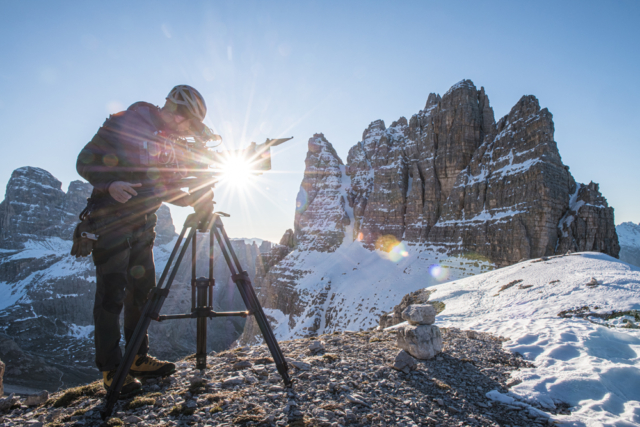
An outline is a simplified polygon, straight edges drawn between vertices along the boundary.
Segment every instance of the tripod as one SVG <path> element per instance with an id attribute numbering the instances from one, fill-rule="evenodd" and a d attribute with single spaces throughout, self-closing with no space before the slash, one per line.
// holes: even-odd
<path id="1" fill-rule="evenodd" d="M 107 394 L 105 407 L 101 414 L 103 419 L 110 416 L 117 401 L 127 375 L 147 331 L 151 320 L 161 321 L 166 320 L 196 318 L 197 322 L 196 334 L 197 338 L 196 369 L 206 369 L 206 359 L 207 319 L 215 317 L 242 316 L 253 315 L 260 328 L 261 332 L 272 355 L 278 371 L 287 387 L 291 387 L 292 382 L 288 374 L 288 367 L 277 341 L 256 296 L 247 272 L 242 269 L 221 221 L 221 217 L 229 217 L 224 213 L 203 213 L 197 212 L 188 216 L 160 278 L 158 285 L 151 294 L 143 309 L 140 319 L 130 339 Z M 232 279 L 237 286 L 247 310 L 231 312 L 217 312 L 213 310 L 213 287 L 215 283 L 213 276 L 214 254 L 214 236 L 217 241 L 231 273 Z M 182 260 L 190 243 L 192 247 L 192 277 L 191 281 L 192 299 L 192 313 L 173 315 L 160 315 L 159 313 L 167 297 Z M 196 231 L 209 232 L 209 265 L 208 278 L 202 277 L 196 278 L 196 263 L 197 255 Z"/>

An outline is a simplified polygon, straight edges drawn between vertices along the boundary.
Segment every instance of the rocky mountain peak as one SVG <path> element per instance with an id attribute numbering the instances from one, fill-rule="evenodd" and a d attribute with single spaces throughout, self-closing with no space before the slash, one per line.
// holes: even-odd
<path id="1" fill-rule="evenodd" d="M 558 226 L 560 237 L 556 252 L 577 251 L 593 251 L 613 254 L 617 257 L 621 249 L 616 230 L 612 225 L 614 221 L 614 212 L 600 192 L 598 184 L 591 182 L 587 185 L 577 184 L 574 191 L 569 200 L 569 209 L 562 218 Z"/>
<path id="2" fill-rule="evenodd" d="M 66 240 L 71 239 L 71 235 L 79 214 L 86 204 L 86 198 L 91 194 L 91 186 L 81 181 L 73 181 L 70 185 L 67 193 L 61 190 L 61 182 L 48 172 L 39 168 L 27 166 L 15 170 L 6 186 L 5 199 L 0 205 L 0 246 L 7 248 L 19 248 L 23 247 L 24 242 L 30 239 L 40 239 L 46 237 L 58 237 Z"/>
<path id="3" fill-rule="evenodd" d="M 296 199 L 295 230 L 295 242 L 302 250 L 314 250 L 331 251 L 336 249 L 343 241 L 345 234 L 344 226 L 350 222 L 345 210 L 345 199 L 342 192 L 344 166 L 331 143 L 327 141 L 323 134 L 315 134 L 308 142 L 309 151 L 305 160 L 306 167 L 301 187 Z"/>
<path id="4" fill-rule="evenodd" d="M 295 240 L 295 235 L 292 229 L 287 229 L 281 239 L 279 243 L 280 245 L 289 247 L 289 248 L 293 249 L 295 246 L 296 241 Z"/>
<path id="5" fill-rule="evenodd" d="M 431 93 L 430 93 L 428 97 L 427 101 L 425 105 L 424 111 L 427 111 L 436 106 L 441 101 L 441 97 L 439 94 Z"/>
<path id="6" fill-rule="evenodd" d="M 452 86 L 444 95 L 444 97 L 450 96 L 453 92 L 460 91 L 470 91 L 475 92 L 476 88 L 474 84 L 471 80 L 467 79 L 463 79 L 457 83 Z"/>
<path id="7" fill-rule="evenodd" d="M 368 139 L 373 138 L 377 136 L 382 134 L 386 129 L 384 121 L 379 119 L 370 123 L 369 125 L 363 132 L 362 140 L 365 141 Z"/>

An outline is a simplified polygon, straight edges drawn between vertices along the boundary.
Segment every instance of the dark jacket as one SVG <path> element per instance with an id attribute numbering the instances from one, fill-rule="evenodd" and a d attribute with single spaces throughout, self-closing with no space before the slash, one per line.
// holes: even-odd
<path id="1" fill-rule="evenodd" d="M 159 108 L 144 102 L 137 102 L 124 111 L 110 116 L 104 123 L 90 142 L 83 148 L 78 157 L 76 167 L 79 174 L 94 186 L 91 198 L 91 210 L 110 215 L 114 214 L 120 217 L 140 216 L 154 213 L 165 200 L 174 204 L 184 206 L 188 204 L 184 193 L 177 190 L 168 191 L 169 185 L 177 170 L 165 159 L 170 158 L 172 139 L 163 126 Z M 117 180 L 131 183 L 141 183 L 142 187 L 136 188 L 137 196 L 133 196 L 128 202 L 122 204 L 114 200 L 108 192 L 109 185 Z"/>

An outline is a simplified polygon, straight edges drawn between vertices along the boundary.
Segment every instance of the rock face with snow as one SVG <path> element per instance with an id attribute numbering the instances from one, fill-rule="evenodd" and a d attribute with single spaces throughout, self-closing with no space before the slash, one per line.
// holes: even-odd
<path id="1" fill-rule="evenodd" d="M 40 239 L 50 237 L 69 239 L 78 220 L 78 215 L 86 205 L 86 198 L 90 195 L 92 187 L 88 184 L 80 181 L 72 181 L 66 194 L 61 188 L 61 182 L 43 169 L 32 167 L 22 167 L 14 171 L 6 187 L 5 199 L 0 205 L 0 245 L 5 248 L 23 248 L 25 241 L 32 239 Z"/>
<path id="2" fill-rule="evenodd" d="M 322 134 L 315 134 L 308 142 L 308 152 L 305 161 L 306 166 L 300 190 L 296 199 L 295 232 L 294 238 L 297 245 L 301 250 L 333 251 L 342 243 L 345 233 L 345 225 L 349 225 L 349 218 L 345 211 L 345 201 L 343 188 L 344 166 L 333 147 Z"/>
<path id="3" fill-rule="evenodd" d="M 626 222 L 617 226 L 616 229 L 619 239 L 620 245 L 620 258 L 621 260 L 640 267 L 640 224 L 635 224 L 631 222 Z"/>
<path id="4" fill-rule="evenodd" d="M 591 182 L 587 185 L 578 184 L 570 200 L 570 208 L 560 221 L 561 234 L 556 253 L 564 253 L 568 250 L 575 251 L 592 251 L 605 253 L 617 257 L 620 251 L 620 247 L 616 229 L 611 227 L 614 222 L 614 213 L 613 208 L 609 207 L 605 198 L 600 194 L 598 184 Z"/>
<path id="5" fill-rule="evenodd" d="M 305 174 L 297 201 L 295 239 L 299 250 L 334 251 L 349 230 L 369 248 L 387 248 L 400 241 L 435 245 L 447 252 L 484 258 L 499 266 L 509 265 L 524 259 L 573 251 L 593 250 L 617 256 L 619 249 L 612 211 L 595 183 L 585 185 L 576 183 L 561 159 L 554 137 L 554 126 L 551 113 L 541 107 L 534 95 L 523 96 L 506 116 L 496 122 L 484 89 L 477 90 L 471 81 L 463 80 L 442 96 L 431 94 L 424 109 L 407 121 L 403 116 L 387 128 L 382 120 L 373 121 L 363 133 L 363 139 L 351 148 L 344 167 L 330 143 L 319 133 L 310 139 Z"/>
<path id="6" fill-rule="evenodd" d="M 408 121 L 401 117 L 388 128 L 379 120 L 371 123 L 360 142 L 350 150 L 346 170 L 351 179 L 348 198 L 354 208 L 356 234 L 370 247 L 383 247 L 390 241 L 403 241 L 436 245 L 451 253 L 483 257 L 500 266 L 509 265 L 522 259 L 548 255 L 567 250 L 597 250 L 616 256 L 619 251 L 613 221 L 613 212 L 599 192 L 596 184 L 577 185 L 561 160 L 557 145 L 553 139 L 554 129 L 551 112 L 540 107 L 534 96 L 523 96 L 507 115 L 495 123 L 493 111 L 483 88 L 479 90 L 467 79 L 451 88 L 442 98 L 434 94 L 430 95 L 425 108 Z"/>
<path id="7" fill-rule="evenodd" d="M 373 121 L 363 132 L 362 140 L 351 147 L 344 167 L 331 144 L 321 133 L 310 138 L 305 174 L 297 200 L 295 231 L 285 235 L 286 245 L 273 257 L 260 276 L 259 295 L 265 306 L 298 333 L 314 334 L 340 327 L 338 318 L 346 319 L 341 298 L 356 298 L 358 304 L 351 316 L 364 327 L 370 314 L 378 310 L 389 311 L 403 295 L 382 301 L 380 294 L 364 286 L 359 293 L 344 283 L 343 291 L 336 291 L 335 265 L 345 266 L 343 276 L 360 269 L 356 260 L 349 270 L 346 260 L 317 254 L 337 252 L 352 245 L 360 245 L 372 251 L 372 260 L 385 252 L 384 259 L 396 262 L 403 257 L 419 257 L 422 251 L 432 251 L 429 260 L 423 254 L 421 263 L 431 262 L 439 265 L 438 257 L 457 257 L 462 265 L 470 261 L 476 268 L 508 266 L 522 260 L 572 251 L 599 251 L 618 257 L 619 247 L 612 211 L 595 183 L 584 185 L 575 181 L 562 161 L 554 135 L 552 114 L 531 95 L 523 96 L 506 116 L 496 122 L 487 94 L 468 80 L 462 80 L 443 95 L 430 94 L 424 109 L 407 120 L 403 116 L 387 127 L 382 120 Z M 257 330 L 252 321 L 245 333 L 245 342 L 251 342 Z M 399 272 L 405 274 L 423 269 L 414 265 Z M 401 311 L 383 320 L 396 322 Z M 471 272 L 459 271 L 459 277 Z"/>
<path id="8" fill-rule="evenodd" d="M 77 259 L 70 256 L 72 231 L 91 191 L 91 185 L 74 180 L 66 193 L 61 190 L 61 182 L 46 171 L 31 166 L 15 170 L 7 186 L 5 199 L 0 206 L 0 357 L 6 364 L 5 383 L 52 391 L 63 385 L 83 383 L 99 375 L 93 364 L 93 319 L 92 310 L 95 293 L 95 268 L 89 258 Z M 150 329 L 154 356 L 174 359 L 194 352 L 196 340 L 195 320 L 154 323 Z M 222 257 L 217 257 L 214 268 L 216 281 L 214 292 L 215 309 L 227 311 L 242 310 L 244 306 Z M 187 313 L 191 311 L 190 263 L 185 261 L 179 271 L 164 309 L 165 313 Z M 155 254 L 157 275 L 161 273 L 176 236 L 168 206 L 159 208 Z M 208 341 L 211 349 L 221 350 L 228 347 L 242 332 L 244 318 L 218 318 L 210 322 Z M 232 244 L 243 266 L 253 278 L 256 268 L 257 244 L 247 244 L 242 240 L 232 240 Z M 205 275 L 207 269 L 206 240 L 199 237 L 199 275 Z"/>

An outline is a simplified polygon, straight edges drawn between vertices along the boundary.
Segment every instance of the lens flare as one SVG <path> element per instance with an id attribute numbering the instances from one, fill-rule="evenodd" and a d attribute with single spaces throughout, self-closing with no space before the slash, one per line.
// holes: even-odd
<path id="1" fill-rule="evenodd" d="M 393 262 L 397 262 L 404 258 L 409 256 L 409 254 L 405 245 L 405 244 L 397 240 L 394 236 L 390 235 L 385 235 L 377 239 L 375 247 L 381 251 L 381 256 Z"/>
<path id="2" fill-rule="evenodd" d="M 438 264 L 432 264 L 429 268 L 429 274 L 439 282 L 441 282 L 446 281 L 449 277 L 449 272 L 447 267 L 444 267 Z"/>
<path id="3" fill-rule="evenodd" d="M 131 268 L 130 273 L 133 278 L 138 279 L 142 278 L 145 274 L 146 270 L 145 269 L 142 265 L 136 265 Z"/>
<path id="4" fill-rule="evenodd" d="M 155 180 L 159 179 L 160 177 L 160 171 L 159 169 L 155 167 L 152 167 L 147 170 L 147 175 L 150 179 Z"/>
<path id="5" fill-rule="evenodd" d="M 161 184 L 157 184 L 159 185 L 154 186 L 153 191 L 156 197 L 162 197 L 166 196 L 167 192 L 167 190 L 165 186 Z"/>
<path id="6" fill-rule="evenodd" d="M 103 157 L 103 162 L 106 166 L 111 167 L 116 167 L 119 162 L 119 160 L 117 156 L 113 154 L 108 154 Z"/>
<path id="7" fill-rule="evenodd" d="M 307 210 L 308 204 L 308 196 L 306 191 L 302 188 L 301 187 L 296 198 L 296 213 L 302 213 Z"/>
<path id="8" fill-rule="evenodd" d="M 241 187 L 248 183 L 253 175 L 253 172 L 250 161 L 243 157 L 239 156 L 231 156 L 226 159 L 222 165 L 222 179 L 233 185 Z"/>

